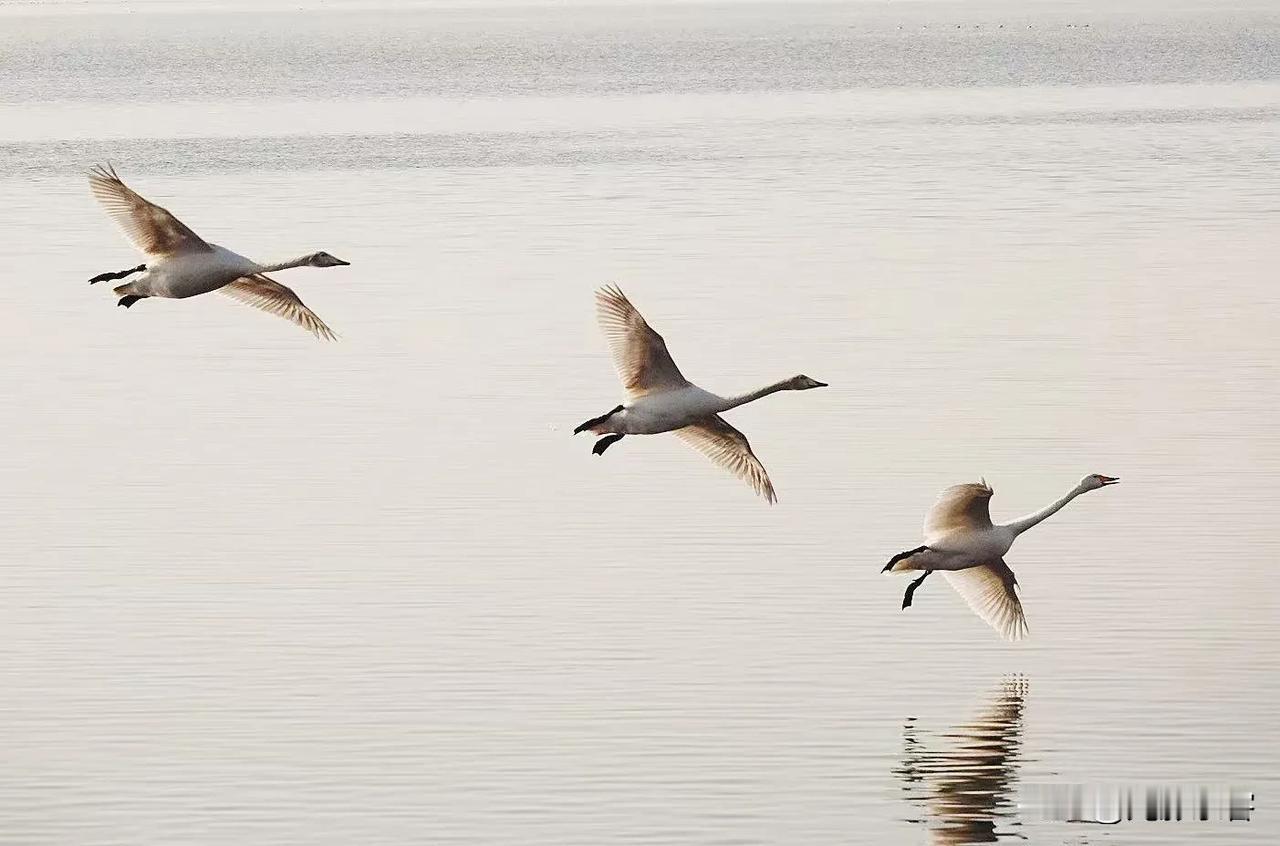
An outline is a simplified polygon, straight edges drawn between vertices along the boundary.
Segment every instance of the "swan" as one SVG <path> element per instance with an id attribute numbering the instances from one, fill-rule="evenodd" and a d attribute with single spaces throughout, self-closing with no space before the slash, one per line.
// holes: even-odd
<path id="1" fill-rule="evenodd" d="M 251 306 L 288 319 L 322 339 L 335 340 L 334 332 L 289 289 L 264 274 L 301 266 L 322 267 L 345 266 L 350 264 L 322 251 L 291 260 L 265 266 L 215 244 L 206 242 L 162 207 L 153 204 L 126 186 L 109 164 L 93 168 L 87 175 L 93 195 L 138 249 L 147 256 L 148 262 L 123 271 L 100 274 L 89 280 L 90 284 L 142 274 L 136 279 L 114 288 L 119 306 L 130 307 L 140 299 L 152 297 L 186 298 L 217 290 Z"/>
<path id="2" fill-rule="evenodd" d="M 745 436 L 718 415 L 723 412 L 782 390 L 805 390 L 827 386 L 801 374 L 743 395 L 726 398 L 715 395 L 689 382 L 674 363 L 661 336 L 651 328 L 619 288 L 609 285 L 595 292 L 598 322 L 610 348 L 617 372 L 629 399 L 602 415 L 586 421 L 574 429 L 574 435 L 586 431 L 602 436 L 591 449 L 597 456 L 626 435 L 654 434 L 672 432 L 723 468 L 747 482 L 770 503 L 776 502 L 776 493 L 764 467 L 753 452 Z"/>
<path id="3" fill-rule="evenodd" d="M 1039 511 L 1004 525 L 993 525 L 989 513 L 989 503 L 994 491 L 984 482 L 955 485 L 944 490 L 926 516 L 924 527 L 925 545 L 894 555 L 881 572 L 925 571 L 905 591 L 902 608 L 910 607 L 914 592 L 934 570 L 940 570 L 973 611 L 1008 640 L 1020 640 L 1028 631 L 1021 603 L 1015 591 L 1017 580 L 1003 558 L 1018 536 L 1054 514 L 1081 494 L 1117 483 L 1119 478 L 1091 473 L 1062 497 Z"/>

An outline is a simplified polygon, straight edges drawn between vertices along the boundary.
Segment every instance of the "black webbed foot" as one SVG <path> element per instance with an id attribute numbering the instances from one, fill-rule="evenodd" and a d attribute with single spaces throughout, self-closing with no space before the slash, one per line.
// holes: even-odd
<path id="1" fill-rule="evenodd" d="M 599 439 L 594 445 L 592 451 L 596 455 L 602 455 L 608 447 L 622 439 L 625 435 L 616 433 L 607 435 Z"/>
<path id="2" fill-rule="evenodd" d="M 99 274 L 89 280 L 89 284 L 94 284 L 98 282 L 115 280 L 124 278 L 135 273 L 138 273 L 146 270 L 146 265 L 144 264 L 131 269 L 117 272 L 111 272 Z"/>
<path id="3" fill-rule="evenodd" d="M 931 573 L 931 570 L 926 570 L 924 574 L 910 584 L 905 591 L 901 608 L 904 610 L 911 606 L 914 593 L 917 589 Z"/>
<path id="4" fill-rule="evenodd" d="M 575 428 L 573 434 L 578 434 L 602 423 L 613 415 L 623 410 L 625 406 L 619 405 L 607 413 L 598 417 L 593 418 L 582 423 Z"/>
<path id="5" fill-rule="evenodd" d="M 891 571 L 896 563 L 928 549 L 928 546 L 921 546 L 914 549 L 899 553 L 893 556 L 887 564 L 882 569 L 882 573 Z"/>

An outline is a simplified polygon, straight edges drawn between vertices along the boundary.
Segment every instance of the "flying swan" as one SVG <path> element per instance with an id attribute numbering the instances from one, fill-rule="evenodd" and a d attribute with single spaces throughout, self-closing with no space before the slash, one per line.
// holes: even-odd
<path id="1" fill-rule="evenodd" d="M 1016 590 L 1017 580 L 1002 558 L 1019 535 L 1057 512 L 1077 496 L 1118 482 L 1118 478 L 1094 474 L 1085 477 L 1064 496 L 1041 510 L 1005 525 L 993 525 L 989 513 L 989 503 L 994 491 L 984 482 L 955 485 L 944 490 L 925 518 L 924 545 L 893 556 L 881 572 L 925 571 L 905 591 L 901 609 L 911 606 L 913 593 L 935 569 L 941 571 L 974 612 L 1008 640 L 1019 640 L 1029 632 Z"/>
<path id="2" fill-rule="evenodd" d="M 653 434 L 672 432 L 726 470 L 744 480 L 770 503 L 776 502 L 776 493 L 765 469 L 752 450 L 745 436 L 718 414 L 782 390 L 805 390 L 827 386 L 802 374 L 743 395 L 724 399 L 687 381 L 670 356 L 665 343 L 617 287 L 611 285 L 596 291 L 597 320 L 609 345 L 616 369 L 629 398 L 625 403 L 574 428 L 574 435 L 587 430 L 602 437 L 592 446 L 597 456 L 626 435 Z"/>
<path id="3" fill-rule="evenodd" d="M 218 290 L 244 303 L 292 321 L 322 339 L 334 340 L 333 331 L 290 289 L 267 277 L 265 273 L 302 266 L 323 267 L 344 266 L 350 264 L 322 251 L 276 264 L 262 265 L 215 244 L 206 242 L 162 207 L 153 204 L 126 186 L 110 165 L 94 167 L 87 175 L 93 195 L 138 249 L 147 256 L 147 262 L 131 269 L 98 275 L 89 280 L 90 284 L 142 274 L 136 279 L 114 288 L 119 306 L 130 307 L 140 299 L 152 297 L 186 298 Z"/>

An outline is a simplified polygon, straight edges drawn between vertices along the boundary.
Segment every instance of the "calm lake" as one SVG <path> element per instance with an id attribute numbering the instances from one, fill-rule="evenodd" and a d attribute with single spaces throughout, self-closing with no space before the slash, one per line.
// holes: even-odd
<path id="1" fill-rule="evenodd" d="M 22 846 L 457 844 L 744 846 L 748 844 L 1271 844 L 1280 841 L 1280 597 L 1275 582 L 1280 492 L 1280 9 L 1270 2 L 475 4 L 328 2 L 0 2 L 0 227 L 5 283 L 0 290 L 0 545 L 0 842 Z M 775 396 L 725 415 L 747 434 L 779 491 L 774 508 L 673 437 L 629 438 L 598 459 L 572 427 L 615 406 L 622 394 L 594 318 L 592 290 L 618 283 L 666 340 L 683 373 L 711 390 L 734 393 L 804 372 L 830 388 Z M 109 158 L 130 185 L 212 241 L 266 262 L 326 249 L 352 266 L 279 274 L 342 338 L 332 345 L 220 295 L 116 308 L 109 288 L 85 280 L 140 261 L 88 193 L 83 171 Z M 889 555 L 919 545 L 923 516 L 942 487 L 986 476 L 997 522 L 1040 508 L 1092 471 L 1122 477 L 1025 535 L 1006 558 L 1020 579 L 1031 639 L 1005 644 L 939 578 L 899 611 L 905 579 L 879 574 Z M 1232 787 L 1257 794 L 1251 822 L 1044 822 L 1035 790 L 1057 785 Z"/>

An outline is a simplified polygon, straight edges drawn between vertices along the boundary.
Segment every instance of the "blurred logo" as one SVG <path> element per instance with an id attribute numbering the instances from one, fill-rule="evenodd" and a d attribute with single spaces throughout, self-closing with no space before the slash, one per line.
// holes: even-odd
<path id="1" fill-rule="evenodd" d="M 1026 806 L 1039 811 L 1042 821 L 1049 821 L 1111 825 L 1135 821 L 1160 822 L 1194 821 L 1207 822 L 1248 822 L 1254 809 L 1255 796 L 1252 792 L 1231 786 L 1208 786 L 1164 785 L 1133 787 L 1075 784 L 1028 785 Z"/>

